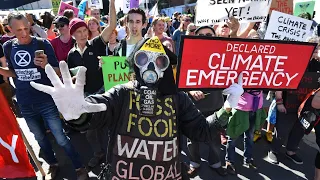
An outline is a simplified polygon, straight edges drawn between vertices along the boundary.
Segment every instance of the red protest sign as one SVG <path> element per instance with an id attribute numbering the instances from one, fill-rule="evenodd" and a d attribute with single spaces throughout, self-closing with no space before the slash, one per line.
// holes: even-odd
<path id="1" fill-rule="evenodd" d="M 270 15 L 273 10 L 281 12 L 292 15 L 293 13 L 293 0 L 272 0 L 271 6 L 269 11 Z"/>
<path id="2" fill-rule="evenodd" d="M 0 125 L 1 123 L 0 130 L 0 178 L 19 178 L 36 177 L 32 166 L 30 163 L 24 142 L 23 142 L 19 127 L 16 120 L 14 115 L 7 102 L 1 90 L 0 91 Z"/>
<path id="3" fill-rule="evenodd" d="M 264 40 L 219 38 L 213 37 L 197 37 L 183 36 L 182 39 L 180 56 L 179 58 L 180 62 L 178 66 L 178 88 L 183 90 L 198 89 L 224 88 L 229 87 L 232 83 L 237 81 L 238 74 L 243 73 L 243 84 L 244 88 L 264 89 L 295 89 L 297 88 L 315 48 L 317 44 L 298 42 L 291 42 Z"/>

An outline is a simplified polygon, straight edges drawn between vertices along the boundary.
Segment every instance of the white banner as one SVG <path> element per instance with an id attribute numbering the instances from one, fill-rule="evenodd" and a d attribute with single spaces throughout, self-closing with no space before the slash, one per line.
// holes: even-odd
<path id="1" fill-rule="evenodd" d="M 312 33 L 311 34 L 311 29 L 312 21 L 301 18 L 291 15 L 283 13 L 276 11 L 272 11 L 272 12 L 267 30 L 265 35 L 265 39 L 274 40 L 296 41 L 299 41 L 304 42 Z"/>
<path id="2" fill-rule="evenodd" d="M 103 4 L 102 0 L 88 0 L 88 4 L 89 8 L 99 9 L 103 9 Z"/>
<path id="3" fill-rule="evenodd" d="M 123 0 L 123 13 L 127 14 L 129 12 L 130 8 L 130 0 Z"/>
<path id="4" fill-rule="evenodd" d="M 233 16 L 241 21 L 250 22 L 261 22 L 266 20 L 269 10 L 271 4 L 271 0 L 248 1 L 246 0 L 198 0 L 196 7 L 196 25 L 199 26 L 210 25 L 218 23 L 223 21 L 227 21 L 229 17 Z"/>

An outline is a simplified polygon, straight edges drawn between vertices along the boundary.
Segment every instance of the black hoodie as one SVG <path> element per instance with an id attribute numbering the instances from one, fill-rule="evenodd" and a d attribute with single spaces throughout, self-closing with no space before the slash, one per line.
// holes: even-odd
<path id="1" fill-rule="evenodd" d="M 161 79 L 157 85 L 158 90 L 160 93 L 160 95 L 170 95 L 178 93 L 174 78 L 172 68 L 169 67 L 164 73 L 164 77 Z M 132 53 L 128 56 L 127 61 L 129 65 L 130 69 L 134 70 L 136 77 L 137 82 L 138 81 L 137 87 L 139 90 L 140 86 L 145 86 L 144 82 L 141 77 L 140 74 L 139 68 L 134 65 L 134 56 L 137 51 L 141 49 L 141 48 L 148 39 L 144 39 L 137 43 L 137 44 L 135 48 Z M 121 56 L 126 56 L 126 40 L 122 40 L 121 42 L 115 50 L 114 53 L 115 56 L 119 56 L 120 49 L 122 49 L 122 53 Z M 165 46 L 162 45 L 166 53 L 170 60 L 170 64 L 173 65 L 177 65 L 177 56 L 172 52 Z"/>

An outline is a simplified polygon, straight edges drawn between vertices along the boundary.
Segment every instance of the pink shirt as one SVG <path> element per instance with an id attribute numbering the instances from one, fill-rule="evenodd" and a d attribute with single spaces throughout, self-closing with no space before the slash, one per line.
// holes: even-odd
<path id="1" fill-rule="evenodd" d="M 253 104 L 253 100 L 254 96 L 246 92 L 240 97 L 238 104 L 238 106 L 234 109 L 237 109 L 243 111 L 253 111 L 253 107 L 252 109 Z M 258 96 L 260 97 L 258 109 L 261 109 L 263 105 L 263 93 L 261 90 L 260 93 Z M 258 94 L 258 92 L 254 93 L 257 94 Z"/>

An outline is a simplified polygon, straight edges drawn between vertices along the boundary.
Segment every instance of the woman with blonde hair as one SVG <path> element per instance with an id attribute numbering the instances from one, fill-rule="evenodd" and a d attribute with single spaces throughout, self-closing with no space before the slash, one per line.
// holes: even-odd
<path id="1" fill-rule="evenodd" d="M 100 35 L 101 31 L 101 27 L 99 22 L 95 17 L 91 17 L 87 19 L 87 22 L 86 20 L 89 30 L 89 40 L 90 40 Z"/>

